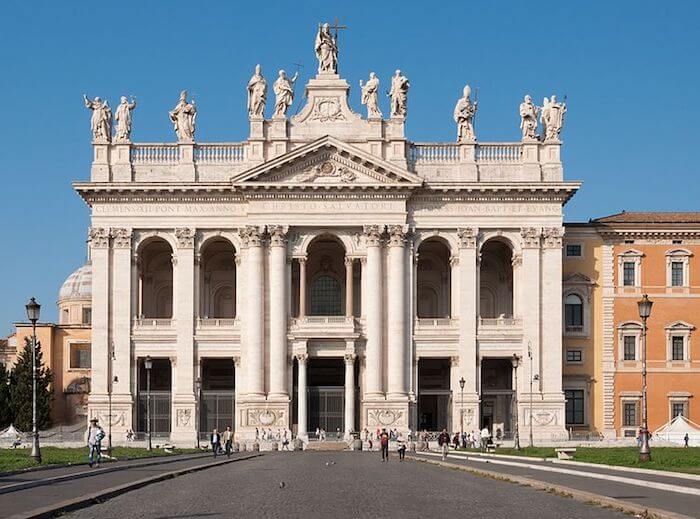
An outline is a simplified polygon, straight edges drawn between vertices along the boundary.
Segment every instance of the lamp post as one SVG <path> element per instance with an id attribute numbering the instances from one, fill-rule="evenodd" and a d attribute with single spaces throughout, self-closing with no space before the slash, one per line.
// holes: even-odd
<path id="1" fill-rule="evenodd" d="M 512 411 L 512 415 L 514 431 L 514 447 L 516 450 L 520 450 L 518 419 L 518 406 L 517 391 L 518 387 L 517 376 L 517 368 L 520 362 L 520 358 L 517 354 L 513 354 L 513 356 L 511 360 L 514 374 L 514 390 L 512 404 L 513 409 Z"/>
<path id="2" fill-rule="evenodd" d="M 147 450 L 152 451 L 151 425 L 151 420 L 150 411 L 151 407 L 150 390 L 150 380 L 152 365 L 152 360 L 150 356 L 147 356 L 144 362 L 144 366 L 146 370 L 147 378 L 147 444 Z"/>
<path id="3" fill-rule="evenodd" d="M 195 381 L 196 393 L 196 415 L 195 419 L 196 427 L 196 447 L 199 451 L 200 447 L 200 423 L 201 407 L 200 409 L 201 401 L 201 386 L 202 382 L 200 377 L 197 377 Z"/>
<path id="4" fill-rule="evenodd" d="M 642 362 L 642 439 L 639 454 L 639 461 L 644 462 L 651 461 L 651 453 L 649 443 L 648 416 L 647 409 L 647 347 L 646 343 L 647 329 L 647 320 L 650 316 L 653 303 L 645 293 L 641 300 L 637 302 L 638 306 L 639 315 L 643 322 L 642 334 L 641 356 Z"/>
<path id="5" fill-rule="evenodd" d="M 33 296 L 26 306 L 27 316 L 32 325 L 32 416 L 33 442 L 31 456 L 37 463 L 41 463 L 41 454 L 39 442 L 39 436 L 37 424 L 37 377 L 36 354 L 37 345 L 36 328 L 36 324 L 39 319 L 41 305 L 37 303 Z"/>
<path id="6" fill-rule="evenodd" d="M 530 366 L 529 389 L 530 402 L 529 403 L 529 446 L 532 447 L 534 446 L 533 435 L 533 373 L 533 364 L 532 345 L 531 341 L 528 341 L 528 350 L 527 350 L 529 361 Z"/>
<path id="7" fill-rule="evenodd" d="M 114 343 L 110 341 L 108 356 L 108 427 L 108 433 L 107 437 L 108 441 L 107 447 L 108 455 L 112 457 L 112 400 L 113 378 L 112 372 L 113 368 L 114 350 Z"/>
<path id="8" fill-rule="evenodd" d="M 463 376 L 459 381 L 460 388 L 461 392 L 460 415 L 460 422 L 461 426 L 460 431 L 460 442 L 464 436 L 464 389 L 466 381 Z"/>

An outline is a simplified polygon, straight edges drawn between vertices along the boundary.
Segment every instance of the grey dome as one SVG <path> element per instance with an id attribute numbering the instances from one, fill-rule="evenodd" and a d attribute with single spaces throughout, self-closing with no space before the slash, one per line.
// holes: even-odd
<path id="1" fill-rule="evenodd" d="M 89 262 L 84 265 L 72 273 L 65 281 L 61 287 L 59 293 L 58 301 L 61 302 L 72 300 L 82 300 L 91 299 L 92 293 L 92 270 L 91 263 Z"/>

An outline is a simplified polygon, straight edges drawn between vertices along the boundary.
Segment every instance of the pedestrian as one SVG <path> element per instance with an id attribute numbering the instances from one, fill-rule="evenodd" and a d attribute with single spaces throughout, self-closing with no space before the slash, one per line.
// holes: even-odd
<path id="1" fill-rule="evenodd" d="M 213 452 L 213 456 L 216 458 L 221 448 L 221 439 L 217 429 L 214 428 L 210 436 L 210 441 L 212 448 Z"/>
<path id="2" fill-rule="evenodd" d="M 440 448 L 442 455 L 442 460 L 445 461 L 447 457 L 450 440 L 449 434 L 447 432 L 444 428 L 438 437 L 438 444 Z"/>
<path id="3" fill-rule="evenodd" d="M 398 448 L 397 450 L 399 454 L 399 461 L 401 462 L 403 461 L 405 457 L 406 447 L 406 442 L 402 434 L 400 432 L 397 439 L 398 443 Z"/>
<path id="4" fill-rule="evenodd" d="M 89 452 L 89 468 L 95 466 L 99 467 L 101 459 L 101 440 L 105 437 L 105 433 L 103 429 L 99 424 L 97 418 L 90 419 L 90 424 L 86 432 L 87 441 Z"/>
<path id="5" fill-rule="evenodd" d="M 684 447 L 687 448 L 689 447 L 689 435 L 686 431 L 686 433 L 684 437 Z"/>
<path id="6" fill-rule="evenodd" d="M 636 439 L 637 443 L 637 448 L 640 448 L 642 443 L 642 435 L 643 437 L 642 429 L 640 428 Z"/>
<path id="7" fill-rule="evenodd" d="M 454 435 L 452 440 L 453 446 L 454 449 L 457 450 L 459 446 L 460 440 L 459 436 L 459 432 L 456 432 Z"/>
<path id="8" fill-rule="evenodd" d="M 223 434 L 223 438 L 225 449 L 225 454 L 229 459 L 231 454 L 233 434 L 230 426 L 227 426 L 226 430 Z"/>
<path id="9" fill-rule="evenodd" d="M 289 430 L 285 429 L 283 434 L 282 443 L 282 450 L 286 450 L 289 451 L 289 440 L 288 431 Z"/>
<path id="10" fill-rule="evenodd" d="M 382 462 L 388 461 L 389 457 L 389 435 L 386 430 L 387 429 L 382 429 L 379 437 L 380 443 L 381 448 Z"/>
<path id="11" fill-rule="evenodd" d="M 258 428 L 256 426 L 255 431 L 255 439 L 256 441 L 259 440 L 260 436 L 260 433 Z"/>
<path id="12" fill-rule="evenodd" d="M 490 435 L 489 428 L 485 427 L 481 430 L 480 435 L 480 440 L 482 451 L 485 451 L 486 449 L 487 444 L 489 443 Z"/>

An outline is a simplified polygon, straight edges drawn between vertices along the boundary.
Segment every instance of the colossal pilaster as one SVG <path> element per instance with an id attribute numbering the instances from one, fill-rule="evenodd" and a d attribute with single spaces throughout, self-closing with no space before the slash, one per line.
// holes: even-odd
<path id="1" fill-rule="evenodd" d="M 387 364 L 388 384 L 387 399 L 402 399 L 407 397 L 406 376 L 406 368 L 408 349 L 406 344 L 405 293 L 406 260 L 405 243 L 405 229 L 400 225 L 391 225 L 388 230 L 389 236 L 388 249 L 388 284 L 387 317 L 388 325 Z"/>
<path id="2" fill-rule="evenodd" d="M 287 228 L 282 226 L 268 226 L 270 241 L 269 296 L 271 303 L 269 307 L 269 334 L 270 346 L 269 369 L 270 378 L 269 399 L 288 399 L 286 383 L 287 360 L 287 305 L 286 266 L 286 240 Z"/>
<path id="3" fill-rule="evenodd" d="M 366 344 L 366 363 L 365 398 L 378 398 L 383 397 L 382 378 L 383 355 L 382 350 L 383 321 L 382 316 L 382 274 L 381 235 L 384 229 L 379 225 L 365 226 L 363 230 L 367 248 L 367 277 L 366 286 L 367 292 L 366 296 L 367 310 L 365 314 L 367 331 Z"/>

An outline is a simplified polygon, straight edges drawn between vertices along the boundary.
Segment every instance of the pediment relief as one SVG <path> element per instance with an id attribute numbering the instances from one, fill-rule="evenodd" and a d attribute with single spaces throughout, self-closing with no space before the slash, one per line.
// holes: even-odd
<path id="1" fill-rule="evenodd" d="M 310 159 L 302 161 L 298 164 L 282 169 L 279 173 L 267 175 L 256 180 L 262 182 L 304 184 L 388 184 L 395 183 L 391 178 L 373 171 L 337 154 L 329 153 L 322 153 Z"/>
<path id="2" fill-rule="evenodd" d="M 562 284 L 569 285 L 595 285 L 591 278 L 583 274 L 578 272 L 574 272 L 565 277 Z"/>

